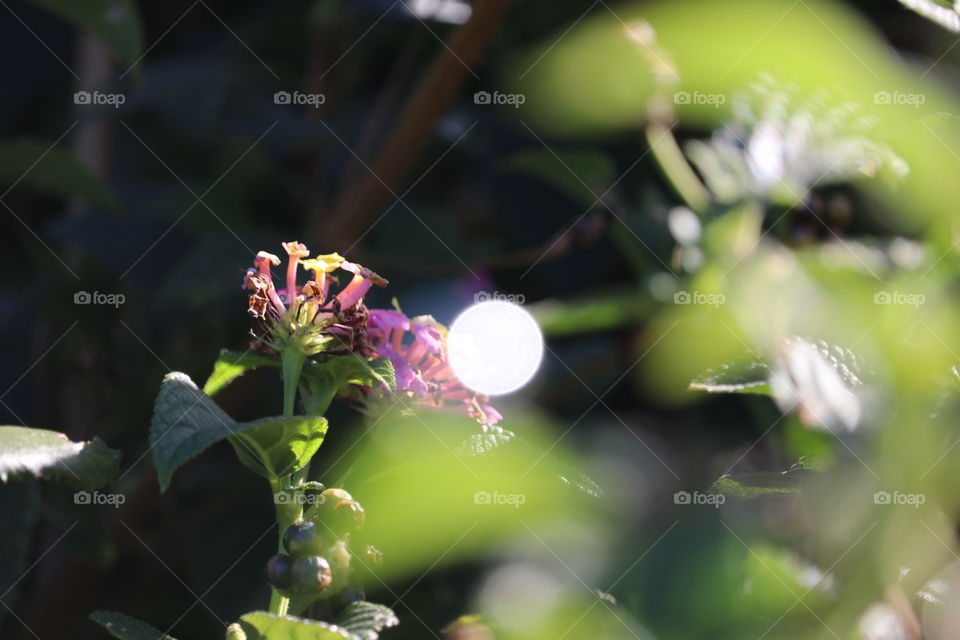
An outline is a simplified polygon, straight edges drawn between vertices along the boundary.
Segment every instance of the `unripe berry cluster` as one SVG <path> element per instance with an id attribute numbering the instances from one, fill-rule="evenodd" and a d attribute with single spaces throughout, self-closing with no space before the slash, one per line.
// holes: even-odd
<path id="1" fill-rule="evenodd" d="M 350 545 L 350 535 L 359 531 L 363 527 L 365 515 L 362 507 L 345 489 L 331 488 L 323 491 L 317 504 L 305 513 L 305 519 L 295 522 L 283 533 L 283 546 L 286 553 L 277 554 L 268 561 L 265 570 L 267 582 L 285 596 L 292 597 L 296 595 L 317 596 L 323 592 L 334 593 L 343 591 L 349 584 L 353 554 Z M 365 556 L 378 562 L 380 554 L 374 547 L 368 547 L 363 550 Z"/>

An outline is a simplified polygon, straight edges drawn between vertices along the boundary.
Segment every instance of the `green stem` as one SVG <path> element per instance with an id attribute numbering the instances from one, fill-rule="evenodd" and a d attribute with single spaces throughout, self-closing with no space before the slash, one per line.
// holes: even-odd
<path id="1" fill-rule="evenodd" d="M 276 496 L 281 492 L 288 492 L 302 481 L 296 474 L 269 481 L 274 498 L 276 515 L 278 526 L 278 553 L 284 553 L 283 536 L 287 529 L 295 522 L 303 518 L 303 506 L 296 501 L 278 502 Z M 288 416 L 294 415 L 298 383 L 307 356 L 293 344 L 282 350 L 281 356 L 283 387 L 283 415 Z M 289 599 L 273 588 L 269 611 L 278 615 L 286 615 L 289 605 Z"/>
<path id="2" fill-rule="evenodd" d="M 646 128 L 646 138 L 653 154 L 665 175 L 676 191 L 692 210 L 698 213 L 703 213 L 708 207 L 710 203 L 709 193 L 688 163 L 673 134 L 671 128 L 652 121 Z"/>
<path id="3" fill-rule="evenodd" d="M 302 506 L 295 501 L 280 502 L 276 500 L 277 493 L 288 492 L 291 488 L 289 476 L 284 478 L 270 480 L 271 489 L 274 496 L 276 515 L 278 526 L 278 553 L 284 553 L 283 542 L 283 535 L 289 526 L 302 518 Z M 272 589 L 269 612 L 285 616 L 289 605 L 289 598 L 282 595 L 276 589 Z"/>
<path id="4" fill-rule="evenodd" d="M 283 411 L 286 416 L 294 415 L 295 404 L 298 385 L 303 366 L 307 356 L 295 345 L 290 345 L 283 349 L 281 356 L 283 387 Z"/>

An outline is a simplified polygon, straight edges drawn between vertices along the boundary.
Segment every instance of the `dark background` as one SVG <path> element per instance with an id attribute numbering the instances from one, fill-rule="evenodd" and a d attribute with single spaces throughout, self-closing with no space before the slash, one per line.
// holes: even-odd
<path id="1" fill-rule="evenodd" d="M 551 339 L 543 372 L 523 397 L 553 416 L 562 431 L 629 369 L 651 300 L 640 283 L 664 267 L 646 251 L 625 246 L 601 207 L 584 214 L 582 203 L 536 177 L 512 169 L 509 160 L 521 151 L 602 149 L 614 159 L 619 176 L 646 149 L 638 131 L 596 139 L 559 140 L 523 121 L 523 110 L 474 104 L 474 91 L 497 89 L 515 54 L 556 37 L 582 14 L 607 10 L 602 3 L 532 0 L 513 3 L 448 103 L 437 93 L 440 116 L 419 115 L 428 136 L 392 167 L 405 175 L 391 185 L 406 205 L 391 196 L 358 214 L 342 203 L 363 179 L 406 102 L 457 27 L 412 15 L 401 5 L 377 0 L 342 2 L 138 2 L 146 53 L 135 69 L 104 57 L 103 46 L 59 17 L 31 3 L 11 0 L 0 9 L 0 41 L 3 99 L 0 103 L 0 143 L 32 138 L 78 158 L 107 186 L 114 207 L 72 197 L 83 191 L 4 175 L 1 295 L 3 369 L 0 378 L 2 422 L 61 430 L 77 441 L 98 436 L 123 452 L 122 475 L 114 486 L 128 498 L 120 509 L 74 505 L 71 490 L 50 484 L 29 489 L 43 504 L 28 540 L 32 566 L 3 600 L 14 612 L 0 611 L 0 637 L 81 638 L 105 636 L 86 616 L 94 609 L 121 610 L 158 626 L 181 638 L 221 637 L 223 624 L 265 604 L 268 593 L 259 573 L 276 540 L 267 490 L 223 444 L 177 473 L 170 491 L 160 494 L 146 441 L 154 396 L 163 375 L 173 368 L 204 380 L 220 347 L 245 348 L 248 325 L 240 279 L 258 249 L 282 254 L 279 241 L 300 239 L 315 253 L 338 251 L 390 278 L 391 287 L 373 298 L 378 307 L 395 295 L 409 314 L 432 313 L 446 323 L 481 290 L 523 294 L 528 304 L 550 299 L 579 303 L 609 289 L 636 294 L 633 315 L 605 330 Z M 723 465 L 716 451 L 737 451 L 757 438 L 760 420 L 739 402 L 722 400 L 681 412 L 665 410 L 628 375 L 603 400 L 618 416 L 598 405 L 571 431 L 566 442 L 583 453 L 614 451 L 643 470 L 645 481 L 681 486 L 652 459 L 647 444 L 684 474 L 683 483 L 708 482 Z M 429 636 L 411 612 L 435 631 L 465 610 L 477 575 L 469 564 L 431 571 L 398 609 L 403 624 L 390 637 Z M 610 196 L 612 205 L 665 263 L 673 245 L 662 219 L 673 199 L 649 157 L 635 166 Z M 904 53 L 937 57 L 951 38 L 890 2 L 855 3 Z M 280 393 L 273 372 L 254 373 L 217 399 L 237 420 L 278 413 Z M 355 415 L 341 409 L 331 416 L 333 428 L 314 468 L 317 479 L 333 479 L 343 468 L 329 467 L 358 435 Z M 674 551 L 706 535 L 693 524 L 660 550 L 650 571 L 671 565 L 682 583 L 683 568 Z M 122 92 L 127 100 L 119 110 L 74 105 L 77 88 Z M 273 104 L 274 91 L 322 91 L 327 99 L 320 109 Z M 77 291 L 124 294 L 121 307 L 73 304 Z M 672 518 L 655 509 L 635 535 L 654 538 Z M 9 488 L 1 488 L 6 506 L 0 528 L 12 529 L 18 516 Z M 37 153 L 0 158 L 0 163 L 30 167 Z M 48 164 L 40 163 L 30 174 L 60 180 Z M 548 256 L 540 259 L 561 233 L 573 228 Z M 658 593 L 646 593 L 646 606 L 655 612 Z M 772 454 L 762 445 L 745 462 Z"/>

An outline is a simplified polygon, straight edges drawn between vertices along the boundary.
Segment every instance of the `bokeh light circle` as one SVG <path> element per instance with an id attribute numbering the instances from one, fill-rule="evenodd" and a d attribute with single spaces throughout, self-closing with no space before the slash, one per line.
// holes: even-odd
<path id="1" fill-rule="evenodd" d="M 448 356 L 451 368 L 463 384 L 474 391 L 492 396 L 511 393 L 526 385 L 533 377 L 541 364 L 544 346 L 543 337 L 539 327 L 533 316 L 517 304 L 501 301 L 485 301 L 467 308 L 452 323 L 448 337 Z"/>

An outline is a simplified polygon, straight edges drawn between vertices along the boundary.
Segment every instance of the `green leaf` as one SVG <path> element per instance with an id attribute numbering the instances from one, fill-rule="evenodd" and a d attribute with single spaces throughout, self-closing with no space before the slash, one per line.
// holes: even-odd
<path id="1" fill-rule="evenodd" d="M 165 376 L 156 400 L 150 430 L 150 441 L 162 490 L 166 489 L 175 470 L 216 442 L 234 434 L 237 428 L 235 421 L 218 407 L 211 398 L 198 389 L 189 376 L 180 372 L 173 372 Z"/>
<path id="2" fill-rule="evenodd" d="M 390 608 L 383 605 L 362 601 L 355 601 L 346 607 L 335 619 L 335 623 L 346 630 L 358 640 L 377 640 L 381 631 L 385 628 L 396 626 L 399 622 L 398 618 Z"/>
<path id="3" fill-rule="evenodd" d="M 713 484 L 709 491 L 713 493 L 722 494 L 728 496 L 748 499 L 777 494 L 789 494 L 798 492 L 804 479 L 818 472 L 805 469 L 793 469 L 783 472 L 759 472 L 728 475 L 724 475 Z"/>
<path id="4" fill-rule="evenodd" d="M 119 468 L 120 453 L 109 448 L 97 437 L 88 442 L 72 442 L 64 434 L 49 430 L 3 425 L 0 429 L 0 481 L 27 476 L 60 481 L 79 489 L 92 490 L 103 486 L 115 477 Z"/>
<path id="5" fill-rule="evenodd" d="M 132 65 L 142 56 L 143 40 L 139 11 L 132 0 L 85 0 L 81 3 L 74 0 L 29 0 L 34 4 L 42 7 L 82 29 L 86 30 L 97 36 L 105 42 L 120 61 L 127 65 Z"/>
<path id="6" fill-rule="evenodd" d="M 280 616 L 266 612 L 259 611 L 246 614 L 240 618 L 240 623 L 246 633 L 249 640 L 356 640 L 356 637 L 345 629 L 328 623 L 289 616 Z"/>
<path id="7" fill-rule="evenodd" d="M 756 543 L 744 550 L 741 578 L 744 584 L 750 585 L 750 589 L 741 589 L 735 596 L 739 610 L 754 615 L 785 617 L 787 612 L 802 617 L 803 613 L 790 607 L 797 602 L 797 593 L 803 593 L 803 601 L 811 612 L 836 601 L 835 576 L 825 572 L 795 552 L 763 543 Z"/>
<path id="8" fill-rule="evenodd" d="M 322 444 L 327 431 L 328 424 L 326 418 L 309 416 L 285 416 L 268 418 L 246 423 L 238 424 L 235 429 L 237 433 L 229 438 L 240 460 L 247 468 L 268 479 L 277 479 L 290 474 L 307 464 Z"/>
<path id="9" fill-rule="evenodd" d="M 20 139 L 0 143 L 0 183 L 7 185 L 18 185 L 27 186 L 50 195 L 66 198 L 83 198 L 110 208 L 115 208 L 114 199 L 107 187 L 94 177 L 82 163 L 69 151 L 52 146 L 51 142 L 32 139 Z"/>
<path id="10" fill-rule="evenodd" d="M 806 426 L 826 429 L 834 433 L 855 431 L 860 425 L 864 411 L 863 400 L 858 395 L 865 383 L 861 379 L 863 364 L 859 357 L 850 350 L 818 340 L 793 335 L 780 345 L 777 361 L 771 368 L 770 384 L 775 402 L 784 412 L 796 410 L 798 416 Z"/>
<path id="11" fill-rule="evenodd" d="M 650 298 L 636 291 L 615 291 L 604 293 L 598 293 L 587 298 L 561 302 L 553 300 L 543 301 L 527 307 L 537 321 L 545 335 L 549 337 L 562 337 L 615 329 L 625 325 L 637 324 L 652 314 L 656 306 Z"/>
<path id="12" fill-rule="evenodd" d="M 107 611 L 95 611 L 90 615 L 90 619 L 104 627 L 112 636 L 121 640 L 177 640 L 171 636 L 164 634 L 150 625 L 120 613 Z"/>
<path id="13" fill-rule="evenodd" d="M 33 479 L 14 484 L 0 485 L 0 513 L 4 513 L 4 525 L 0 530 L 0 585 L 6 585 L 3 600 L 9 607 L 14 607 L 17 600 L 18 593 L 24 582 L 23 577 L 29 557 L 30 546 L 34 536 L 34 531 L 40 515 L 40 504 L 39 483 Z M 0 607 L 0 624 L 9 612 L 6 608 Z"/>
<path id="14" fill-rule="evenodd" d="M 165 377 L 156 401 L 150 432 L 150 438 L 162 490 L 166 489 L 175 470 L 219 440 L 229 439 L 244 465 L 266 478 L 276 478 L 302 467 L 314 454 L 322 442 L 327 430 L 327 422 L 323 417 L 301 416 L 272 417 L 238 424 L 228 415 L 185 374 L 174 371 Z"/>
<path id="15" fill-rule="evenodd" d="M 769 384 L 770 371 L 767 365 L 751 356 L 745 356 L 712 369 L 708 370 L 689 383 L 689 390 L 705 391 L 711 393 L 741 393 L 765 395 L 771 395 L 771 390 Z"/>
<path id="16" fill-rule="evenodd" d="M 593 498 L 606 499 L 606 495 L 598 484 L 581 471 L 536 445 L 517 436 L 511 431 L 492 425 L 482 425 L 482 432 L 471 436 L 460 445 L 460 452 L 470 455 L 487 455 L 508 454 L 541 466 L 558 477 L 563 484 L 571 487 L 584 494 Z"/>
<path id="17" fill-rule="evenodd" d="M 214 364 L 213 370 L 203 387 L 204 393 L 212 396 L 227 386 L 234 380 L 245 373 L 260 366 L 279 366 L 280 362 L 277 357 L 257 352 L 240 352 L 223 349 Z"/>
<path id="18" fill-rule="evenodd" d="M 388 358 L 382 358 L 367 360 L 353 355 L 335 357 L 322 362 L 309 361 L 303 369 L 303 383 L 305 387 L 304 399 L 306 412 L 313 415 L 323 415 L 336 395 L 346 391 L 349 385 L 373 386 L 384 385 L 395 389 L 395 374 Z"/>

